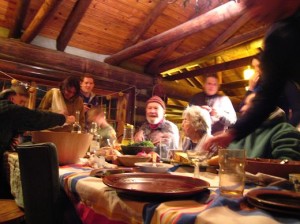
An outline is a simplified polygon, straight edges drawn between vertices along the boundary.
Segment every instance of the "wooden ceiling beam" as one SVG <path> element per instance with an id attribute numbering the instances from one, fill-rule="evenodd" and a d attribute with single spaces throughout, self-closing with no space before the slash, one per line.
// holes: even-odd
<path id="1" fill-rule="evenodd" d="M 250 41 L 256 39 L 263 37 L 266 31 L 266 27 L 264 25 L 263 27 L 259 27 L 259 28 L 249 32 L 232 38 L 225 42 L 224 44 L 214 47 L 207 48 L 192 52 L 182 57 L 164 63 L 160 66 L 158 71 L 157 72 L 159 73 L 178 67 L 196 60 L 214 53 L 219 52 L 226 49 L 235 47 L 236 46 Z"/>
<path id="2" fill-rule="evenodd" d="M 94 75 L 96 80 L 98 78 L 104 81 L 111 81 L 110 86 L 113 86 L 113 83 L 117 83 L 128 86 L 135 86 L 138 88 L 151 88 L 153 85 L 153 78 L 144 74 L 138 73 L 113 66 L 109 65 L 105 63 L 90 59 L 81 57 L 74 55 L 58 51 L 48 49 L 23 43 L 12 39 L 0 38 L 0 58 L 2 58 L 19 61 L 26 59 L 27 64 L 30 64 L 30 62 L 39 64 L 40 66 L 43 65 L 48 68 L 54 68 L 58 70 L 65 71 L 71 71 L 73 74 L 90 73 Z M 1 63 L 0 68 L 1 70 Z"/>
<path id="3" fill-rule="evenodd" d="M 27 28 L 24 32 L 21 37 L 21 41 L 25 42 L 26 43 L 30 43 L 39 32 L 43 26 L 47 18 L 49 18 L 49 17 L 54 10 L 59 4 L 62 0 L 45 0 L 43 4 L 41 6 L 37 13 Z"/>
<path id="4" fill-rule="evenodd" d="M 134 29 L 134 32 L 129 39 L 129 40 L 125 45 L 125 49 L 137 43 L 141 38 L 144 34 L 151 26 L 161 14 L 167 7 L 169 4 L 169 0 L 160 0 L 152 11 L 147 17 L 146 19 L 142 21 L 142 22 L 138 28 Z"/>
<path id="5" fill-rule="evenodd" d="M 225 20 L 242 14 L 245 10 L 244 5 L 230 1 L 206 13 L 184 23 L 178 26 L 160 34 L 154 37 L 148 39 L 135 45 L 121 51 L 105 59 L 105 63 L 106 62 L 113 65 L 117 65 L 124 61 L 144 53 L 166 45 L 171 43 L 182 39 L 198 32 L 212 26 L 217 24 Z"/>
<path id="6" fill-rule="evenodd" d="M 59 51 L 64 51 L 68 44 L 72 36 L 79 24 L 81 20 L 89 6 L 92 1 L 93 0 L 77 0 L 77 1 L 74 6 L 63 27 L 57 39 L 57 44 L 56 46 Z"/>
<path id="7" fill-rule="evenodd" d="M 215 64 L 215 65 L 197 69 L 179 74 L 170 76 L 165 76 L 167 77 L 163 78 L 169 81 L 173 81 L 182 79 L 191 78 L 197 76 L 208 74 L 210 74 L 226 70 L 233 69 L 239 67 L 246 66 L 244 65 L 249 65 L 253 57 L 254 56 L 250 56 L 248 57 L 242 58 L 235 60 L 219 64 Z"/>
<path id="8" fill-rule="evenodd" d="M 14 14 L 12 24 L 10 28 L 8 37 L 11 38 L 20 38 L 21 36 L 21 34 L 23 22 L 25 19 L 26 14 L 30 1 L 31 0 L 17 0 L 16 7 L 16 11 L 15 9 Z"/>

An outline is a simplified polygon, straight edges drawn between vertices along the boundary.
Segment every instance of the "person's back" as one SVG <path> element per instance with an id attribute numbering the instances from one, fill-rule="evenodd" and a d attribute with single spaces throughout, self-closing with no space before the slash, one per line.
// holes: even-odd
<path id="1" fill-rule="evenodd" d="M 192 97 L 189 103 L 191 105 L 195 105 L 200 106 L 205 109 L 209 112 L 212 120 L 212 134 L 217 132 L 226 130 L 229 127 L 234 124 L 237 118 L 234 108 L 229 98 L 230 97 L 219 95 L 218 92 L 219 86 L 218 77 L 215 75 L 207 75 L 205 78 L 203 89 L 204 87 L 204 92 L 198 93 Z"/>

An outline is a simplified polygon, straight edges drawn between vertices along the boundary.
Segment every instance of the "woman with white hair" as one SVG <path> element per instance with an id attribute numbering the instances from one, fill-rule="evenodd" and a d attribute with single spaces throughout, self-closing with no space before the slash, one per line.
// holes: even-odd
<path id="1" fill-rule="evenodd" d="M 194 177 L 199 178 L 199 164 L 205 163 L 213 154 L 203 149 L 203 145 L 206 140 L 211 137 L 211 118 L 208 111 L 198 106 L 193 105 L 186 108 L 183 113 L 182 130 L 185 136 L 185 139 L 183 143 L 183 150 L 186 151 L 189 158 L 195 165 L 194 173 Z"/>
<path id="2" fill-rule="evenodd" d="M 211 119 L 208 111 L 198 106 L 193 105 L 188 107 L 183 111 L 183 113 L 182 130 L 184 134 L 185 138 L 186 137 L 183 143 L 183 149 L 184 151 L 189 150 L 197 150 L 197 151 L 201 150 L 203 142 L 209 137 L 211 136 Z"/>

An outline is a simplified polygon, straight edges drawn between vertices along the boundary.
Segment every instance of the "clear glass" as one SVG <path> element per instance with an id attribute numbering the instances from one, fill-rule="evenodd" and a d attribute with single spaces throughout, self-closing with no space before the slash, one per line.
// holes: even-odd
<path id="1" fill-rule="evenodd" d="M 245 182 L 245 149 L 219 149 L 219 186 L 221 195 L 228 197 L 241 197 L 243 194 Z"/>
<path id="2" fill-rule="evenodd" d="M 199 169 L 201 165 L 206 166 L 207 164 L 208 156 L 208 152 L 206 151 L 191 150 L 187 150 L 186 152 L 190 161 L 191 161 L 194 166 L 194 176 L 195 178 L 199 178 L 200 177 L 200 173 Z"/>
<path id="3" fill-rule="evenodd" d="M 80 112 L 78 109 L 75 114 L 75 121 L 73 125 L 72 130 L 71 132 L 74 133 L 81 133 L 82 129 L 80 124 L 79 122 Z"/>

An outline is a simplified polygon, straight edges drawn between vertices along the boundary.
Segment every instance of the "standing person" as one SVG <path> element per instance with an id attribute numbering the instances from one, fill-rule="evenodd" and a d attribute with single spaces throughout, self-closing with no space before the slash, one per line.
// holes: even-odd
<path id="1" fill-rule="evenodd" d="M 218 78 L 215 74 L 210 74 L 205 77 L 203 88 L 203 92 L 201 92 L 193 96 L 189 103 L 191 105 L 197 105 L 202 107 L 202 108 L 207 110 L 210 114 L 212 122 L 212 134 L 213 134 L 219 131 L 225 131 L 229 127 L 235 123 L 237 118 L 235 111 L 231 102 L 228 96 L 223 96 L 218 93 L 219 87 L 219 83 Z"/>
<path id="2" fill-rule="evenodd" d="M 296 85 L 300 85 L 300 77 L 299 73 L 300 69 L 300 46 L 299 42 L 300 38 L 300 1 L 288 0 L 284 1 L 278 0 L 267 0 L 263 1 L 253 0 L 246 2 L 249 9 L 252 7 L 264 8 L 264 10 L 269 10 L 268 19 L 274 20 L 289 16 L 274 23 L 266 35 L 264 41 L 264 51 L 262 55 L 262 68 L 263 74 L 261 86 L 262 86 L 262 90 L 258 92 L 253 100 L 253 104 L 246 114 L 240 118 L 232 128 L 226 132 L 213 137 L 206 142 L 205 147 L 208 151 L 212 144 L 217 144 L 223 147 L 227 147 L 233 140 L 238 140 L 244 137 L 256 129 L 269 115 L 275 109 L 281 95 L 284 91 L 285 86 L 288 82 L 292 82 Z"/>
<path id="3" fill-rule="evenodd" d="M 5 198 L 10 196 L 9 191 L 9 187 L 5 173 L 3 169 L 3 155 L 5 151 L 14 150 L 18 143 L 17 139 L 20 133 L 27 131 L 41 130 L 56 126 L 61 126 L 65 124 L 72 124 L 75 120 L 74 116 L 67 116 L 60 114 L 49 112 L 45 112 L 36 110 L 32 110 L 14 103 L 15 97 L 17 95 L 15 91 L 11 89 L 1 91 L 0 96 L 0 160 L 0 198 Z"/>
<path id="4" fill-rule="evenodd" d="M 95 85 L 93 76 L 90 74 L 86 73 L 80 77 L 80 95 L 83 100 L 85 116 L 87 115 L 87 112 L 90 108 L 95 107 L 99 105 L 99 99 L 93 91 Z M 85 124 L 86 131 L 88 131 L 90 127 L 89 126 L 89 121 L 88 123 L 86 119 Z"/>
<path id="5" fill-rule="evenodd" d="M 159 146 L 161 139 L 165 138 L 170 140 L 172 146 L 173 144 L 174 149 L 177 149 L 179 144 L 179 132 L 178 128 L 175 124 L 170 121 L 166 120 L 164 116 L 166 108 L 164 101 L 158 96 L 152 96 L 146 103 L 146 122 L 140 127 L 138 132 L 135 134 L 134 139 L 135 142 L 139 142 L 148 140 L 152 142 L 155 146 Z"/>
<path id="6" fill-rule="evenodd" d="M 79 96 L 80 88 L 79 79 L 71 76 L 63 80 L 59 88 L 53 88 L 48 91 L 43 98 L 39 106 L 39 109 L 46 110 L 59 113 L 66 115 L 71 115 L 75 116 L 76 111 L 80 111 L 80 115 L 79 122 L 81 126 L 82 130 L 84 130 L 84 122 L 85 118 L 82 98 Z M 72 125 L 69 126 L 59 127 L 52 130 L 56 131 L 63 131 L 70 132 L 72 129 Z"/>

